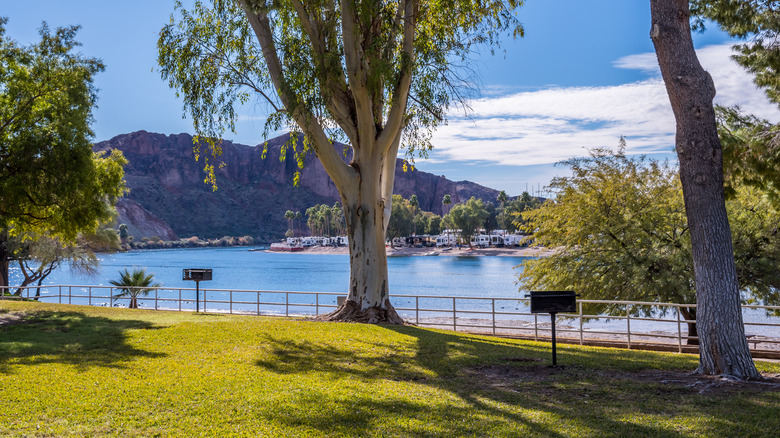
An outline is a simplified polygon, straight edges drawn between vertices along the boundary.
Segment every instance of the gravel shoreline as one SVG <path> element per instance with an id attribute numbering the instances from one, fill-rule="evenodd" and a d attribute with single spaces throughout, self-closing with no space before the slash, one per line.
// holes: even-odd
<path id="1" fill-rule="evenodd" d="M 476 248 L 470 249 L 467 247 L 458 248 L 454 247 L 450 249 L 442 248 L 386 247 L 388 257 L 411 256 L 456 256 L 460 257 L 483 256 L 526 257 L 538 257 L 548 255 L 555 251 L 543 247 L 505 248 Z M 312 247 L 307 247 L 302 251 L 294 252 L 298 254 L 323 254 L 348 255 L 349 251 L 347 247 L 329 247 L 316 246 Z"/>

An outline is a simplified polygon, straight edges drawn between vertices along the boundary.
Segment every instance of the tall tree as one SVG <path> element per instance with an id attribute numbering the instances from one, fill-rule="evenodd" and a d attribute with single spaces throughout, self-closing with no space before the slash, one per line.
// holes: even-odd
<path id="1" fill-rule="evenodd" d="M 75 40 L 78 26 L 59 28 L 53 32 L 44 24 L 40 30 L 40 42 L 29 46 L 22 46 L 5 36 L 6 19 L 0 17 L 0 284 L 8 287 L 8 268 L 11 255 L 7 243 L 8 238 L 26 233 L 48 236 L 72 243 L 80 233 L 95 232 L 102 222 L 111 218 L 113 201 L 124 192 L 123 170 L 124 159 L 118 150 L 107 156 L 93 154 L 90 139 L 93 134 L 89 126 L 97 96 L 92 77 L 105 68 L 100 60 L 84 57 L 75 51 L 80 44 Z"/>
<path id="2" fill-rule="evenodd" d="M 697 373 L 711 375 L 727 375 L 745 379 L 760 378 L 753 362 L 745 336 L 739 297 L 739 287 L 735 265 L 729 225 L 725 207 L 722 152 L 717 130 L 712 100 L 715 94 L 715 87 L 711 77 L 700 65 L 692 43 L 688 0 L 651 0 L 651 37 L 676 121 L 676 148 L 680 166 L 680 174 L 691 241 L 696 287 L 698 329 L 700 345 L 700 358 Z"/>
<path id="3" fill-rule="evenodd" d="M 445 194 L 443 198 L 442 203 L 447 211 L 444 212 L 445 215 L 449 213 L 448 208 L 449 210 L 449 206 L 452 204 L 451 195 L 449 194 Z"/>
<path id="4" fill-rule="evenodd" d="M 397 0 L 393 1 L 357 0 L 327 1 L 211 0 L 209 5 L 197 1 L 193 10 L 186 10 L 177 2 L 178 18 L 161 30 L 158 46 L 162 76 L 183 95 L 185 109 L 193 118 L 195 129 L 218 153 L 217 139 L 225 129 L 233 129 L 236 116 L 235 104 L 248 101 L 250 92 L 266 100 L 272 111 L 266 129 L 295 126 L 304 134 L 304 151 L 295 151 L 298 157 L 313 150 L 338 189 L 345 215 L 350 252 L 350 289 L 345 304 L 324 319 L 402 323 L 390 302 L 384 235 L 390 215 L 395 162 L 402 141 L 411 153 L 430 148 L 430 131 L 443 121 L 445 111 L 451 102 L 460 100 L 468 71 L 461 68 L 476 44 L 495 44 L 502 32 L 523 33 L 514 11 L 523 0 Z M 348 164 L 332 143 L 332 136 L 346 137 L 353 153 Z"/>

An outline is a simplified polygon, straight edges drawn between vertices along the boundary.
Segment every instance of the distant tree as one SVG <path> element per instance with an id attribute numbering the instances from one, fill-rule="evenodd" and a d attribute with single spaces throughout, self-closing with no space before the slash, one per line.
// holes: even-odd
<path id="1" fill-rule="evenodd" d="M 128 232 L 128 226 L 124 223 L 119 225 L 119 236 L 122 242 L 126 242 L 129 235 Z"/>
<path id="2" fill-rule="evenodd" d="M 287 219 L 288 223 L 288 227 L 287 234 L 286 232 L 287 237 L 292 237 L 288 235 L 287 236 L 294 226 L 293 223 L 296 216 L 295 213 L 290 210 L 287 210 L 284 215 L 285 219 Z"/>
<path id="3" fill-rule="evenodd" d="M 137 298 L 140 296 L 146 296 L 148 293 L 161 285 L 157 283 L 153 283 L 154 274 L 147 275 L 145 269 L 134 269 L 131 274 L 126 268 L 120 272 L 120 280 L 110 280 L 111 285 L 117 286 L 120 293 L 113 296 L 120 297 L 129 296 L 130 300 L 128 308 L 138 308 Z"/>
<path id="4" fill-rule="evenodd" d="M 395 246 L 394 245 L 392 240 L 396 238 L 410 235 L 412 230 L 412 224 L 413 220 L 412 209 L 408 201 L 402 198 L 401 195 L 393 195 L 393 207 L 385 238 L 391 242 L 391 247 Z"/>
<path id="5" fill-rule="evenodd" d="M 576 290 L 585 299 L 663 302 L 694 304 L 696 300 L 690 233 L 685 213 L 682 191 L 677 171 L 666 163 L 625 157 L 622 147 L 617 153 L 604 149 L 592 150 L 589 158 L 574 159 L 563 162 L 572 169 L 572 176 L 554 178 L 550 185 L 559 195 L 536 210 L 526 212 L 529 221 L 526 226 L 538 243 L 558 250 L 550 256 L 526 261 L 519 277 L 522 289 Z M 745 293 L 744 300 L 771 304 L 780 303 L 780 274 L 773 265 L 780 256 L 780 233 L 777 225 L 780 215 L 752 189 L 745 189 L 729 202 L 737 269 Z M 698 336 L 695 308 L 680 309 L 688 324 L 689 337 Z M 604 304 L 591 305 L 587 312 L 623 315 L 626 308 Z M 632 306 L 633 315 L 650 316 L 652 308 Z"/>
<path id="6" fill-rule="evenodd" d="M 336 202 L 331 208 L 331 212 L 332 222 L 335 228 L 335 234 L 340 236 L 345 234 L 346 230 L 346 225 L 344 221 L 344 213 L 340 203 Z"/>
<path id="7" fill-rule="evenodd" d="M 452 203 L 451 197 L 449 194 L 445 194 L 442 202 L 445 207 L 446 210 L 448 210 L 444 212 L 445 216 L 448 212 L 449 214 L 449 207 Z"/>
<path id="8" fill-rule="evenodd" d="M 426 212 L 428 215 L 427 228 L 426 226 L 425 234 L 432 235 L 439 235 L 442 231 L 442 217 L 432 213 Z"/>
<path id="9" fill-rule="evenodd" d="M 697 299 L 697 309 L 700 349 L 698 373 L 709 375 L 726 375 L 744 379 L 755 379 L 760 377 L 752 359 L 745 335 L 740 303 L 739 286 L 725 201 L 722 150 L 718 135 L 712 98 L 716 95 L 712 78 L 700 65 L 692 41 L 688 0 L 650 0 L 651 12 L 651 37 L 676 122 L 676 146 L 687 219 L 690 227 Z"/>
<path id="10" fill-rule="evenodd" d="M 409 199 L 409 205 L 411 206 L 413 218 L 416 218 L 418 212 L 419 202 L 417 196 L 414 194 L 412 194 Z M 417 235 L 417 221 L 413 219 L 413 233 Z"/>
<path id="11" fill-rule="evenodd" d="M 495 206 L 492 202 L 488 202 L 483 204 L 486 212 L 486 216 L 482 226 L 486 231 L 489 235 L 491 232 L 499 227 L 498 218 L 498 211 Z"/>
<path id="12" fill-rule="evenodd" d="M 461 239 L 467 242 L 471 248 L 470 237 L 483 225 L 488 213 L 482 200 L 472 197 L 463 204 L 456 204 L 450 211 L 449 215 L 455 228 L 460 229 L 460 233 Z"/>
<path id="13" fill-rule="evenodd" d="M 295 214 L 295 219 L 299 220 L 298 221 L 298 236 L 302 236 L 302 227 L 301 223 L 302 215 L 300 211 L 296 211 Z"/>
<path id="14" fill-rule="evenodd" d="M 108 156 L 93 153 L 90 139 L 93 135 L 89 125 L 92 121 L 92 109 L 96 101 L 96 90 L 93 85 L 93 76 L 105 68 L 100 60 L 83 56 L 75 51 L 79 44 L 75 39 L 78 26 L 59 28 L 53 32 L 44 24 L 40 31 L 40 42 L 30 46 L 22 46 L 5 35 L 6 18 L 0 17 L 0 275 L 0 288 L 9 285 L 8 269 L 11 256 L 8 244 L 10 238 L 26 234 L 45 235 L 56 239 L 66 245 L 74 243 L 77 236 L 94 232 L 112 216 L 114 200 L 124 193 L 123 168 L 126 161 L 116 149 Z"/>
<path id="15" fill-rule="evenodd" d="M 508 203 L 505 209 L 503 218 L 503 226 L 507 229 L 511 228 L 516 229 L 522 228 L 526 222 L 523 214 L 525 211 L 532 210 L 539 207 L 542 204 L 539 198 L 531 196 L 528 192 L 523 192 L 519 197 L 509 202 Z"/>
<path id="16" fill-rule="evenodd" d="M 506 192 L 502 190 L 503 191 L 500 191 L 497 197 L 497 200 L 500 204 L 501 209 L 503 209 L 508 199 Z"/>

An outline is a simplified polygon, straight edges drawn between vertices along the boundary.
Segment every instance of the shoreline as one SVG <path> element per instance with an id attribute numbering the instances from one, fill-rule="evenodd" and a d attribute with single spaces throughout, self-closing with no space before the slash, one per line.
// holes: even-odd
<path id="1" fill-rule="evenodd" d="M 392 248 L 386 247 L 388 257 L 425 256 L 445 256 L 468 257 L 493 256 L 506 257 L 540 257 L 552 254 L 554 250 L 538 246 L 518 248 L 511 247 L 507 248 L 476 248 L 470 249 L 466 247 L 459 248 L 453 247 L 451 249 L 428 247 L 419 248 L 411 247 L 398 247 Z M 330 247 L 315 246 L 311 247 L 306 247 L 301 251 L 291 252 L 299 254 L 336 255 L 348 255 L 349 251 L 348 247 Z M 280 251 L 271 251 L 269 248 L 268 252 L 282 252 Z"/>

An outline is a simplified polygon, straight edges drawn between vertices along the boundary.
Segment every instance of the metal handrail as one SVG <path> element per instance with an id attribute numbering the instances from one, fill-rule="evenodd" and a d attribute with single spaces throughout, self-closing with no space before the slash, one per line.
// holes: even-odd
<path id="1" fill-rule="evenodd" d="M 686 324 L 691 321 L 682 316 L 681 308 L 695 308 L 696 304 L 663 303 L 636 301 L 578 300 L 578 312 L 557 314 L 559 318 L 578 320 L 578 324 L 573 328 L 561 327 L 557 331 L 576 334 L 580 345 L 601 335 L 624 337 L 626 346 L 630 348 L 639 342 L 650 343 L 657 339 L 666 340 L 663 345 L 675 345 L 682 353 L 685 340 L 697 338 L 688 336 Z M 531 301 L 525 297 L 509 298 L 466 297 L 427 295 L 397 295 L 391 298 L 405 303 L 395 305 L 397 311 L 420 326 L 449 327 L 455 330 L 477 331 L 482 330 L 495 335 L 515 335 L 533 331 L 533 339 L 538 340 L 547 336 L 549 331 L 548 324 L 540 324 L 536 314 L 520 310 Z M 309 316 L 319 315 L 336 308 L 336 298 L 345 294 L 336 292 L 294 291 L 230 289 L 200 289 L 203 295 L 203 311 L 262 315 Z M 121 305 L 132 298 L 115 296 L 118 290 L 132 288 L 96 285 L 48 285 L 25 287 L 22 297 L 35 300 L 33 291 L 41 289 L 41 296 L 37 298 L 44 301 L 55 300 L 60 303 L 111 306 Z M 153 296 L 137 296 L 137 301 L 157 310 L 176 311 L 188 311 L 187 306 L 193 303 L 193 299 L 184 298 L 184 293 L 195 292 L 196 288 L 175 288 L 165 287 L 139 288 L 153 292 Z M 744 321 L 744 327 L 776 327 L 778 332 L 770 337 L 751 338 L 752 350 L 758 350 L 758 345 L 766 345 L 780 351 L 780 317 L 771 317 L 772 322 Z M 583 313 L 583 306 L 589 304 L 608 304 L 614 306 L 625 306 L 625 312 L 618 315 L 592 315 Z M 668 310 L 662 310 L 659 316 L 631 316 L 633 306 L 644 306 L 667 309 L 676 309 L 671 317 L 667 316 Z M 585 327 L 590 321 L 625 322 L 625 331 Z M 635 328 L 638 323 L 652 324 L 656 326 L 675 324 L 677 329 L 660 333 Z M 741 306 L 746 309 L 780 310 L 780 306 L 766 306 L 750 304 Z M 500 306 L 496 303 L 511 303 L 511 310 Z M 261 299 L 269 295 L 279 296 L 277 300 Z M 480 303 L 481 308 L 468 308 L 473 303 Z M 302 303 L 299 297 L 311 297 L 308 301 Z M 271 311 L 283 307 L 283 313 Z M 18 286 L 0 289 L 17 290 Z M 440 306 L 425 300 L 435 300 Z M 0 293 L 0 300 L 8 298 Z M 175 302 L 173 308 L 167 305 Z M 520 321 L 527 325 L 517 325 Z M 677 340 L 672 344 L 668 340 Z"/>

